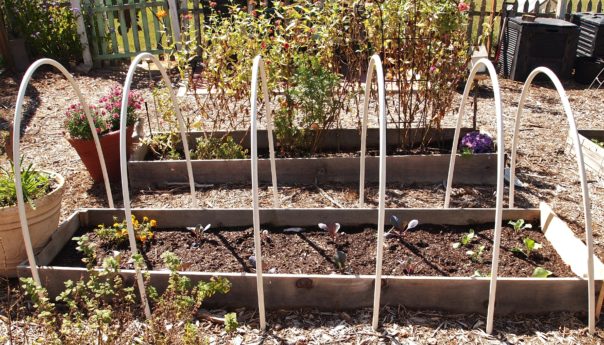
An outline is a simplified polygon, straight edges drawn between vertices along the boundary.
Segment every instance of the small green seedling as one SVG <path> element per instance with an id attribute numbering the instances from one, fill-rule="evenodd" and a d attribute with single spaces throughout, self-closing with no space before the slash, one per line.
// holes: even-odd
<path id="1" fill-rule="evenodd" d="M 225 330 L 227 333 L 231 333 L 236 331 L 239 325 L 237 319 L 237 314 L 233 312 L 225 314 L 224 319 Z"/>
<path id="2" fill-rule="evenodd" d="M 490 273 L 486 274 L 482 274 L 479 270 L 475 270 L 473 276 L 472 274 L 471 278 L 484 277 L 491 277 L 491 274 Z"/>
<path id="3" fill-rule="evenodd" d="M 474 154 L 471 148 L 467 147 L 463 147 L 461 150 L 461 156 L 464 157 L 468 157 L 473 155 Z"/>
<path id="4" fill-rule="evenodd" d="M 527 222 L 526 224 L 524 219 L 519 219 L 515 221 L 509 221 L 508 224 L 513 226 L 513 227 L 516 233 L 524 229 L 527 229 L 532 228 L 532 225 L 528 223 Z"/>
<path id="5" fill-rule="evenodd" d="M 471 259 L 472 261 L 482 263 L 483 259 L 482 256 L 484 252 L 485 248 L 485 245 L 475 245 L 472 250 L 468 250 L 466 253 Z"/>
<path id="6" fill-rule="evenodd" d="M 399 262 L 402 266 L 403 273 L 406 275 L 413 275 L 415 271 L 417 264 L 411 257 L 409 257 L 404 260 L 399 260 Z"/>
<path id="7" fill-rule="evenodd" d="M 475 236 L 475 233 L 473 229 L 470 229 L 468 233 L 463 234 L 459 242 L 457 242 L 452 245 L 455 249 L 465 246 L 469 245 Z"/>
<path id="8" fill-rule="evenodd" d="M 209 230 L 211 226 L 211 224 L 207 224 L 206 226 L 202 228 L 202 224 L 198 224 L 197 226 L 193 227 L 187 227 L 187 230 L 191 231 L 196 240 L 194 244 L 191 246 L 196 247 L 200 246 L 202 241 L 203 241 L 203 234 Z"/>
<path id="9" fill-rule="evenodd" d="M 335 265 L 338 270 L 342 270 L 346 267 L 346 263 L 347 257 L 346 253 L 342 251 L 336 251 L 336 253 L 334 257 L 334 261 Z"/>
<path id="10" fill-rule="evenodd" d="M 542 248 L 542 244 L 539 243 L 532 239 L 528 237 L 526 237 L 523 241 L 524 247 L 523 249 L 516 247 L 512 249 L 512 252 L 516 253 L 520 253 L 524 254 L 527 258 L 529 258 L 531 253 L 538 250 L 538 249 Z"/>
<path id="11" fill-rule="evenodd" d="M 554 273 L 550 271 L 541 267 L 536 267 L 532 274 L 532 277 L 537 278 L 546 278 L 553 274 Z"/>

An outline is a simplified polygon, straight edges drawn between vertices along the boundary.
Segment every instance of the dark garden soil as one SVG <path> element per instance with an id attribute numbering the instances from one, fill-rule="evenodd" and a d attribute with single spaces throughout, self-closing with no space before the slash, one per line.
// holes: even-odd
<path id="1" fill-rule="evenodd" d="M 471 276 L 478 272 L 483 275 L 489 274 L 491 263 L 492 223 L 472 226 L 449 226 L 420 224 L 417 228 L 407 231 L 403 238 L 396 236 L 385 239 L 383 274 L 390 275 L 440 276 Z M 286 233 L 283 228 L 261 227 L 269 233 L 262 234 L 262 247 L 264 271 L 272 273 L 313 274 L 375 274 L 376 228 L 368 226 L 344 227 L 335 241 L 324 231 L 306 228 L 302 233 Z M 208 272 L 254 272 L 255 266 L 250 259 L 254 248 L 252 228 L 225 228 L 210 230 L 199 240 L 189 230 L 156 230 L 154 241 L 141 248 L 149 269 L 166 269 L 160 255 L 167 251 L 174 252 L 183 262 L 182 270 Z M 536 267 L 542 267 L 561 277 L 575 276 L 539 230 L 524 229 L 516 233 L 511 227 L 504 227 L 502 233 L 500 271 L 500 276 L 530 277 Z M 76 244 L 73 240 L 54 261 L 52 265 L 65 266 L 83 266 L 80 253 L 75 250 Z M 117 250 L 128 253 L 127 243 L 117 246 L 102 240 L 92 232 L 89 237 L 97 246 L 98 266 L 102 263 L 103 258 Z M 513 252 L 513 248 L 524 248 L 523 241 L 527 236 L 544 245 L 540 250 L 532 252 L 528 258 L 524 254 Z M 462 235 L 471 228 L 475 230 L 476 236 L 467 246 L 453 249 L 453 243 L 459 242 Z M 335 256 L 336 250 L 346 253 L 346 268 L 337 269 Z M 466 252 L 473 249 L 476 253 L 481 245 L 486 246 L 480 256 L 471 257 Z M 123 268 L 130 268 L 127 255 L 121 255 Z"/>

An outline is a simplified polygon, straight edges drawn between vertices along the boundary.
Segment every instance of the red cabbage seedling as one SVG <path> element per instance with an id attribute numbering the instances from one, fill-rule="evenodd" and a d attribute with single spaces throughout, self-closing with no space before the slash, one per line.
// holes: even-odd
<path id="1" fill-rule="evenodd" d="M 409 222 L 405 228 L 402 227 L 400 221 L 398 217 L 394 215 L 391 215 L 390 220 L 392 227 L 385 235 L 387 238 L 396 235 L 398 232 L 398 236 L 402 237 L 404 233 L 408 230 L 415 228 L 419 224 L 417 219 L 413 219 L 409 221 Z"/>
<path id="2" fill-rule="evenodd" d="M 197 241 L 192 244 L 193 249 L 194 248 L 198 247 L 201 243 L 203 239 L 203 234 L 209 230 L 211 226 L 211 224 L 207 224 L 203 229 L 201 224 L 196 225 L 198 226 L 192 227 L 187 227 L 187 230 L 191 231 L 191 232 L 194 236 L 196 240 Z"/>
<path id="3" fill-rule="evenodd" d="M 338 223 L 331 223 L 327 224 L 323 223 L 319 223 L 318 226 L 321 229 L 328 232 L 328 233 L 334 242 L 336 241 L 337 234 L 340 228 L 340 224 Z"/>

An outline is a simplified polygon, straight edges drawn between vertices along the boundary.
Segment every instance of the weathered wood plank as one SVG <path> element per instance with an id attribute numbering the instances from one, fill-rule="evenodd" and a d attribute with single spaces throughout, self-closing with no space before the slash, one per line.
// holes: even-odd
<path id="1" fill-rule="evenodd" d="M 360 157 L 333 157 L 323 158 L 276 159 L 276 169 L 278 185 L 326 183 L 357 183 L 359 178 Z M 447 179 L 450 155 L 425 155 L 393 156 L 387 157 L 387 183 L 420 184 L 430 184 L 441 183 Z M 130 182 L 133 189 L 154 187 L 159 188 L 172 184 L 187 183 L 188 177 L 185 160 L 179 161 L 146 161 L 129 162 L 128 167 Z M 192 165 L 195 182 L 217 184 L 225 183 L 246 184 L 251 182 L 250 160 L 192 160 Z M 496 154 L 486 154 L 457 158 L 453 184 L 490 185 L 495 184 L 496 168 Z M 378 183 L 378 157 L 366 157 L 366 183 Z M 270 159 L 260 159 L 258 163 L 259 179 L 260 183 L 271 183 Z"/>
<path id="2" fill-rule="evenodd" d="M 106 32 L 107 30 L 105 24 L 105 14 L 100 11 L 96 13 L 96 20 L 98 32 L 97 42 L 100 46 L 100 55 L 106 55 L 108 51 L 107 47 L 107 43 L 105 39 Z M 104 7 L 104 0 L 98 0 L 94 3 L 99 5 L 97 6 Z M 110 33 L 112 31 L 109 29 Z"/>
<path id="3" fill-rule="evenodd" d="M 122 47 L 125 54 L 131 53 L 130 52 L 128 34 L 128 29 L 126 25 L 125 15 L 123 9 L 120 9 L 119 11 L 118 9 L 119 27 L 120 31 L 122 40 Z M 118 5 L 123 5 L 123 0 L 117 0 Z"/>
<path id="4" fill-rule="evenodd" d="M 136 11 L 134 7 L 130 7 L 129 11 L 131 26 L 131 31 L 135 49 L 135 52 L 140 52 L 141 48 L 139 40 L 138 21 L 137 11 Z M 134 0 L 128 0 L 130 4 L 134 4 Z"/>
<path id="5" fill-rule="evenodd" d="M 587 10 L 587 12 L 591 12 L 592 10 L 592 5 L 593 7 L 592 0 L 589 0 L 587 4 L 586 12 Z"/>
<path id="6" fill-rule="evenodd" d="M 474 16 L 470 15 L 468 19 L 468 23 L 466 36 L 469 42 L 473 42 L 473 28 Z M 470 11 L 471 13 L 475 11 L 475 5 L 474 0 L 472 0 L 470 3 Z"/>
<path id="7" fill-rule="evenodd" d="M 483 31 L 483 26 L 485 18 L 486 4 L 486 0 L 481 0 L 480 9 L 480 15 L 478 23 L 478 28 L 477 35 L 473 42 L 473 45 L 477 45 L 479 37 L 482 35 Z"/>
<path id="8" fill-rule="evenodd" d="M 200 4 L 200 0 L 194 0 L 193 3 L 194 30 L 195 37 L 198 45 L 197 50 L 197 55 L 201 57 L 202 51 L 202 35 L 203 35 L 201 22 L 200 17 L 204 16 L 203 12 L 201 12 Z M 205 17 L 204 20 L 205 23 Z"/>
<path id="9" fill-rule="evenodd" d="M 373 306 L 373 276 L 341 276 L 291 275 L 264 274 L 265 303 L 267 309 L 287 309 L 316 308 L 320 310 L 349 310 Z M 437 310 L 460 313 L 485 313 L 488 296 L 489 282 L 487 278 L 406 277 L 383 276 L 381 305 L 402 305 L 406 308 L 412 309 Z M 498 283 L 496 316 L 520 313 L 579 312 L 584 311 L 587 300 L 586 290 L 588 282 L 575 278 L 553 278 L 543 279 L 499 278 Z M 256 279 L 255 274 L 195 273 L 187 272 L 183 274 L 190 278 L 192 282 L 207 281 L 214 276 L 226 277 L 233 285 L 227 296 L 218 294 L 204 301 L 204 306 L 209 307 L 232 308 L 244 307 L 252 309 L 257 308 Z M 64 289 L 63 283 L 57 285 L 57 281 L 76 280 L 87 275 L 84 269 L 56 267 L 40 267 L 40 273 L 43 284 L 48 288 L 50 296 L 54 297 Z M 150 276 L 150 282 L 161 294 L 167 286 L 169 271 L 153 271 Z M 120 273 L 125 279 L 127 285 L 134 285 L 134 271 L 125 270 Z M 27 271 L 22 269 L 21 274 L 28 275 Z M 596 285 L 598 289 L 602 284 L 599 280 Z"/>
<path id="10" fill-rule="evenodd" d="M 117 36 L 117 32 L 115 24 L 115 14 L 113 10 L 109 11 L 106 6 L 107 4 L 104 0 L 105 6 L 99 10 L 102 10 L 103 17 L 106 21 L 107 31 L 111 40 L 112 48 L 111 54 L 119 53 L 119 46 Z M 102 57 L 110 53 L 107 52 L 103 52 Z"/>
<path id="11" fill-rule="evenodd" d="M 587 247 L 580 239 L 576 237 L 572 231 L 564 221 L 557 217 L 549 205 L 542 203 L 540 205 L 541 221 L 540 219 L 542 231 L 545 233 L 545 236 L 555 249 L 564 262 L 569 265 L 571 269 L 578 277 L 587 279 Z M 596 280 L 600 280 L 604 279 L 604 266 L 600 260 L 594 254 L 594 276 Z"/>
<path id="12" fill-rule="evenodd" d="M 141 11 L 142 26 L 144 37 L 145 47 L 145 51 L 150 51 L 153 49 L 151 45 L 150 33 L 150 29 L 148 19 L 148 8 L 144 7 Z"/>

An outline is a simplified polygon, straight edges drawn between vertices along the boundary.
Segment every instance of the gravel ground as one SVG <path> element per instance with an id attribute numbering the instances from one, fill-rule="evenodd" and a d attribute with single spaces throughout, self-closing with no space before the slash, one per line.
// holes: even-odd
<path id="1" fill-rule="evenodd" d="M 217 343 L 296 343 L 300 344 L 323 343 L 350 343 L 363 344 L 386 343 L 440 343 L 519 343 L 552 344 L 600 343 L 604 334 L 600 324 L 595 338 L 587 336 L 585 316 L 560 313 L 538 317 L 514 316 L 496 318 L 497 335 L 487 336 L 484 332 L 484 315 L 453 315 L 433 312 L 386 308 L 382 313 L 383 327 L 382 334 L 370 331 L 370 310 L 361 310 L 349 313 L 323 313 L 316 311 L 277 311 L 269 313 L 270 332 L 262 336 L 257 330 L 257 315 L 252 311 L 240 310 L 239 319 L 242 325 L 236 335 L 222 335 L 220 327 L 210 324 L 206 327 Z M 518 192 L 517 207 L 536 207 L 541 200 L 550 203 L 558 214 L 582 237 L 584 220 L 576 163 L 573 157 L 565 153 L 568 125 L 556 92 L 548 83 L 534 87 L 526 103 L 526 109 L 521 125 L 518 165 L 519 178 L 530 185 Z M 93 185 L 77 155 L 64 138 L 62 125 L 65 107 L 76 99 L 67 82 L 60 75 L 47 71 L 37 72 L 28 90 L 24 134 L 22 141 L 22 152 L 39 167 L 56 171 L 66 176 L 66 190 L 62 212 L 63 219 L 79 207 L 106 207 L 103 188 Z M 324 185 L 318 186 L 290 186 L 279 189 L 283 205 L 290 207 L 355 207 L 358 185 Z M 582 86 L 570 82 L 565 85 L 579 128 L 600 128 L 603 120 L 602 104 L 604 90 L 594 91 L 584 90 Z M 441 185 L 419 186 L 401 186 L 389 185 L 387 207 L 441 207 L 445 189 Z M 204 207 L 245 207 L 251 204 L 250 186 L 228 186 L 199 189 L 198 196 Z M 76 77 L 83 93 L 89 100 L 96 100 L 112 86 L 125 80 L 126 67 L 94 71 L 88 75 Z M 133 207 L 187 207 L 188 197 L 185 190 L 164 190 L 160 191 L 133 191 Z M 594 236 L 598 254 L 603 258 L 604 211 L 601 206 L 604 198 L 604 182 L 600 177 L 587 173 L 592 202 Z M 494 207 L 493 187 L 455 186 L 454 207 Z M 509 152 L 514 118 L 522 83 L 501 80 L 506 146 Z M 480 129 L 495 133 L 495 118 L 492 89 L 489 82 L 480 82 L 477 123 Z M 11 118 L 20 76 L 1 75 L 0 115 Z M 150 99 L 146 72 L 141 72 L 134 86 Z M 367 204 L 377 206 L 377 186 L 368 186 Z M 270 195 L 267 186 L 263 186 L 261 200 L 262 205 L 270 206 Z M 356 118 L 352 117 L 342 120 L 343 126 L 356 128 Z M 463 124 L 471 125 L 471 101 Z M 455 117 L 452 113 L 445 120 L 445 125 L 454 123 Z M 190 102 L 183 107 L 187 115 L 193 111 Z M 114 195 L 122 193 L 114 186 Z M 0 130 L 7 122 L 0 120 Z M 0 162 L 7 159 L 2 154 Z"/>

